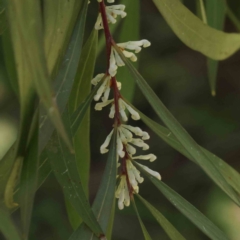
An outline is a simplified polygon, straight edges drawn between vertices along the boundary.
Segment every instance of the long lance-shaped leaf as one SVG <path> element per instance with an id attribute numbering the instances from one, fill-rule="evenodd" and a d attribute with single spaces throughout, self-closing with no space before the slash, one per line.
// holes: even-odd
<path id="1" fill-rule="evenodd" d="M 97 30 L 93 29 L 85 45 L 84 45 L 79 63 L 77 72 L 68 104 L 70 114 L 76 110 L 80 103 L 82 103 L 91 91 L 91 80 L 93 76 L 94 69 L 97 51 L 98 34 Z M 74 146 L 77 166 L 81 181 L 85 191 L 87 197 L 88 195 L 89 178 L 90 166 L 90 108 L 88 108 L 82 121 L 78 129 L 75 134 L 74 141 Z M 75 229 L 81 224 L 81 220 L 74 209 L 67 203 L 68 208 L 67 209 L 68 215 L 73 229 Z"/>
<path id="2" fill-rule="evenodd" d="M 97 91 L 101 85 L 101 82 L 104 81 L 104 80 L 106 76 L 104 76 L 102 80 L 98 83 L 98 85 L 94 87 L 94 88 L 86 98 L 78 107 L 75 112 L 71 115 L 71 127 L 73 135 L 74 137 L 74 135 L 77 131 L 83 119 L 92 100 L 94 96 L 97 92 Z"/>
<path id="3" fill-rule="evenodd" d="M 62 73 L 58 75 L 54 83 L 55 85 L 54 89 L 57 94 L 56 96 L 59 108 L 62 113 L 66 105 L 70 92 L 75 74 L 77 70 L 78 61 L 81 50 L 81 45 L 83 37 L 87 8 L 84 4 L 82 9 L 73 32 L 68 49 L 65 56 L 63 60 Z M 42 156 L 42 152 L 50 137 L 54 129 L 49 119 L 47 119 L 45 115 L 40 120 L 41 123 L 40 126 L 39 153 L 41 154 L 40 159 L 40 166 L 38 186 L 40 186 L 50 173 L 51 171 L 50 165 L 48 161 L 46 156 Z M 7 153 L 0 162 L 0 198 L 2 194 L 6 185 L 6 182 L 11 172 L 11 169 L 13 165 L 14 159 L 17 143 L 14 143 Z M 27 133 L 21 136 L 27 137 Z M 44 131 L 47 135 L 43 134 Z"/>
<path id="4" fill-rule="evenodd" d="M 134 161 L 134 165 L 150 179 L 150 180 L 162 193 L 178 210 L 190 220 L 204 233 L 211 239 L 214 240 L 229 240 L 221 230 L 216 226 L 205 216 L 197 209 L 187 201 L 183 198 L 176 192 L 161 181 L 154 177 L 148 173 L 142 168 L 137 164 Z"/>
<path id="5" fill-rule="evenodd" d="M 25 103 L 34 104 L 34 93 L 33 89 L 35 89 L 53 124 L 70 149 L 72 149 L 69 138 L 64 128 L 59 111 L 56 104 L 50 84 L 50 79 L 46 63 L 43 42 L 41 10 L 40 2 L 36 2 L 31 0 L 7 0 L 8 8 L 8 18 L 10 25 L 12 39 L 19 81 L 25 84 L 23 88 L 28 88 L 29 99 L 24 99 Z M 26 74 L 27 80 L 25 77 Z"/>
<path id="6" fill-rule="evenodd" d="M 194 50 L 198 51 L 210 58 L 217 60 L 222 60 L 227 58 L 236 52 L 240 47 L 240 34 L 230 33 L 226 33 L 222 32 L 210 27 L 205 24 L 189 10 L 178 0 L 153 0 L 156 6 L 171 28 L 174 32 L 186 45 Z"/>
<path id="7" fill-rule="evenodd" d="M 8 44 L 4 44 L 5 50 L 5 55 L 9 52 L 8 58 L 14 57 L 12 55 L 12 49 L 15 55 L 15 61 L 11 64 L 15 64 L 13 72 L 17 72 L 17 77 L 19 89 L 20 115 L 20 120 L 18 137 L 17 142 L 15 145 L 15 156 L 13 157 L 13 161 L 20 156 L 23 157 L 27 146 L 28 133 L 30 129 L 30 126 L 29 122 L 31 122 L 34 112 L 34 102 L 36 98 L 32 79 L 33 75 L 33 69 L 29 70 L 28 62 L 29 60 L 25 53 L 24 44 L 21 33 L 20 25 L 23 25 L 23 21 L 21 21 L 15 12 L 14 6 L 17 4 L 10 0 L 2 2 L 5 7 L 8 25 L 8 32 L 3 35 L 5 35 L 3 43 L 9 42 Z M 26 19 L 30 21 L 28 15 L 26 15 Z M 33 56 L 35 53 L 33 51 Z M 9 67 L 9 63 L 7 66 Z"/>
<path id="8" fill-rule="evenodd" d="M 58 74 L 54 82 L 54 90 L 56 94 L 56 101 L 58 106 L 61 113 L 63 112 L 66 106 L 68 99 L 70 95 L 74 80 L 77 70 L 82 48 L 83 37 L 84 33 L 85 25 L 87 10 L 87 0 L 84 0 L 84 3 L 82 7 L 71 37 L 70 42 L 62 62 L 62 64 Z M 46 113 L 43 112 L 41 113 L 40 126 L 40 134 L 39 147 L 39 151 L 42 152 L 53 132 L 54 128 Z"/>
<path id="9" fill-rule="evenodd" d="M 141 217 L 140 216 L 134 200 L 133 198 L 132 203 L 135 211 L 141 227 L 144 237 L 145 240 L 150 240 L 152 239 L 149 234 L 143 222 L 142 221 Z"/>
<path id="10" fill-rule="evenodd" d="M 19 195 L 19 201 L 21 217 L 22 233 L 23 239 L 28 239 L 29 230 L 31 221 L 32 210 L 33 206 L 34 198 L 37 188 L 37 182 L 39 162 L 38 147 L 38 113 L 36 116 L 36 120 L 33 124 L 35 129 L 33 136 L 28 147 L 26 156 L 23 162 L 23 164 L 21 176 L 19 190 L 20 188 Z"/>
<path id="11" fill-rule="evenodd" d="M 115 129 L 112 137 L 112 141 L 109 152 L 106 166 L 100 186 L 92 208 L 95 215 L 104 232 L 107 232 L 109 224 L 110 219 L 113 220 L 112 218 L 113 212 L 115 211 L 114 207 L 113 209 L 115 197 L 115 190 L 117 170 L 117 152 L 116 148 L 117 134 L 117 130 Z M 81 236 L 85 240 L 96 239 L 91 231 L 82 224 L 81 224 L 77 230 L 72 234 L 69 240 L 80 239 L 82 238 L 77 238 L 77 236 Z"/>
<path id="12" fill-rule="evenodd" d="M 185 156 L 190 160 L 196 163 L 197 163 L 194 159 L 183 146 L 179 141 L 172 133 L 170 130 L 149 118 L 139 110 L 137 109 L 130 103 L 125 99 L 125 101 L 135 109 L 139 113 L 142 120 L 147 126 L 163 140 L 168 144 Z M 201 148 L 209 158 L 214 165 L 219 171 L 223 176 L 228 183 L 240 194 L 240 174 L 233 168 L 223 160 L 218 157 L 212 153 L 200 146 Z"/>
<path id="13" fill-rule="evenodd" d="M 224 25 L 224 21 L 226 12 L 226 1 L 224 0 L 213 0 L 209 1 L 206 1 L 206 6 L 207 24 L 210 26 L 218 30 L 222 30 Z M 208 75 L 211 90 L 212 96 L 216 96 L 216 85 L 218 66 L 218 61 L 209 58 L 207 59 Z"/>
<path id="14" fill-rule="evenodd" d="M 155 122 L 138 110 L 137 110 L 139 113 L 143 122 L 155 133 L 163 140 L 172 147 L 188 158 L 190 160 L 196 163 L 197 163 L 194 159 L 173 134 L 165 127 Z M 201 147 L 202 151 L 206 154 L 212 163 L 218 170 L 229 184 L 235 189 L 238 194 L 240 194 L 240 174 L 233 168 L 224 161 L 212 153 L 205 149 Z"/>
<path id="15" fill-rule="evenodd" d="M 43 17 L 44 39 L 44 45 L 46 58 L 48 69 L 53 78 L 56 74 L 56 69 L 58 72 L 58 67 L 61 67 L 61 62 L 67 46 L 72 31 L 74 26 L 74 23 L 78 17 L 79 11 L 85 1 L 86 0 L 80 0 L 64 1 L 58 0 L 52 1 L 44 0 L 42 1 L 43 11 Z"/>
<path id="16" fill-rule="evenodd" d="M 48 152 L 48 156 L 52 166 L 52 168 L 57 179 L 63 189 L 65 196 L 69 201 L 83 220 L 87 225 L 97 236 L 102 236 L 103 232 L 93 213 L 91 208 L 89 204 L 80 179 L 77 168 L 76 162 L 75 155 L 70 153 L 59 137 L 57 133 L 55 132 L 50 141 L 50 143 L 47 148 Z M 71 133 L 70 122 L 68 113 L 68 109 L 66 109 L 63 114 L 63 120 L 65 124 L 67 130 L 70 135 Z"/>
<path id="17" fill-rule="evenodd" d="M 166 125 L 169 129 L 192 157 L 198 164 L 217 185 L 234 200 L 234 202 L 240 206 L 239 196 L 236 193 L 232 188 L 226 181 L 220 173 L 214 166 L 209 158 L 200 147 L 192 138 L 174 117 L 168 110 L 140 74 L 124 56 L 121 50 L 116 46 L 115 47 L 121 56 L 123 60 L 126 64 L 140 89 L 156 113 L 159 117 Z"/>
<path id="18" fill-rule="evenodd" d="M 175 240 L 186 240 L 172 224 L 154 207 L 151 204 L 138 194 L 137 195 L 137 196 L 140 200 L 146 207 L 151 213 L 157 221 L 162 227 L 169 237 L 170 239 Z"/>
<path id="19" fill-rule="evenodd" d="M 14 224 L 11 219 L 10 216 L 9 212 L 6 210 L 4 206 L 0 206 L 0 233 L 1 233 L 5 236 L 7 240 L 21 240 L 19 234 L 15 228 Z"/>

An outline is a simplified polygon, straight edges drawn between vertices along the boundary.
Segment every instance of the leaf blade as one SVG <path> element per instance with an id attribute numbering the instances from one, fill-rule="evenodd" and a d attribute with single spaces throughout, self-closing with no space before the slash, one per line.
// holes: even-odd
<path id="1" fill-rule="evenodd" d="M 0 209 L 0 230 L 2 234 L 6 237 L 6 239 L 10 240 L 14 239 L 15 240 L 21 240 L 21 239 L 10 217 L 10 216 L 9 212 L 4 208 L 6 207 L 1 206 Z"/>
<path id="2" fill-rule="evenodd" d="M 142 221 L 141 217 L 140 216 L 134 200 L 134 199 L 132 200 L 133 206 L 135 211 L 139 222 L 143 233 L 144 237 L 145 240 L 150 240 L 152 239 L 149 234 L 143 222 Z"/>
<path id="3" fill-rule="evenodd" d="M 178 140 L 188 152 L 196 161 L 199 165 L 210 178 L 233 200 L 236 204 L 240 206 L 240 202 L 239 197 L 236 193 L 226 181 L 220 173 L 211 162 L 208 156 L 204 153 L 200 147 L 192 138 L 174 117 L 168 110 L 148 84 L 145 80 L 140 74 L 125 57 L 119 48 L 115 45 L 115 49 L 116 49 L 128 68 L 130 72 L 133 76 L 138 86 L 158 116 L 172 132 Z"/>
<path id="4" fill-rule="evenodd" d="M 56 177 L 58 181 L 62 187 L 65 195 L 80 216 L 83 220 L 94 233 L 99 236 L 103 233 L 101 228 L 95 217 L 89 204 L 86 196 L 77 170 L 75 156 L 67 151 L 66 147 L 56 133 L 55 136 L 51 138 L 51 142 L 48 147 L 48 156 L 50 161 Z M 69 133 L 71 133 L 69 116 L 68 113 L 68 109 L 66 109 L 63 115 L 63 119 L 65 123 Z"/>
<path id="5" fill-rule="evenodd" d="M 35 130 L 33 134 L 33 136 L 29 144 L 28 149 L 26 156 L 23 161 L 22 171 L 20 180 L 19 193 L 19 200 L 21 219 L 22 231 L 23 237 L 24 239 L 28 239 L 29 230 L 30 226 L 34 199 L 37 187 L 38 173 L 39 162 L 38 149 L 38 120 L 33 123 Z"/>
<path id="6" fill-rule="evenodd" d="M 142 197 L 138 194 L 136 195 L 146 207 L 151 213 L 157 221 L 162 227 L 169 237 L 170 239 L 175 240 L 186 240 L 178 231 L 161 213 L 154 207 Z"/>
<path id="7" fill-rule="evenodd" d="M 210 58 L 217 60 L 222 60 L 228 58 L 238 50 L 240 46 L 240 35 L 233 33 L 225 33 L 214 29 L 206 25 L 185 7 L 180 1 L 176 0 L 153 0 L 153 1 L 160 12 L 174 32 L 186 45 L 194 50 L 198 51 Z"/>
<path id="8" fill-rule="evenodd" d="M 209 237 L 214 240 L 229 240 L 219 228 L 217 227 L 206 217 L 197 209 L 172 189 L 170 188 L 165 184 L 161 181 L 147 173 L 144 169 L 141 168 L 138 164 L 134 163 L 135 166 L 149 178 L 149 179 L 162 193 L 175 207 L 191 221 L 204 233 Z"/>
<path id="9" fill-rule="evenodd" d="M 194 159 L 186 150 L 182 145 L 176 138 L 172 133 L 171 131 L 159 124 L 155 122 L 151 119 L 138 110 L 139 113 L 144 123 L 151 129 L 163 140 L 172 147 L 188 158 L 190 160 L 196 163 Z M 233 168 L 224 161 L 212 153 L 205 149 L 200 146 L 202 150 L 209 158 L 214 165 L 219 171 L 223 176 L 228 183 L 233 187 L 238 194 L 240 194 L 240 174 Z"/>
<path id="10" fill-rule="evenodd" d="M 218 30 L 223 30 L 224 22 L 226 11 L 226 2 L 223 0 L 213 0 L 209 1 L 206 1 L 206 8 L 207 22 L 209 26 L 214 28 Z M 209 58 L 207 59 L 208 75 L 212 96 L 216 96 L 216 85 L 217 77 L 218 65 L 218 61 Z"/>
<path id="11" fill-rule="evenodd" d="M 109 226 L 109 220 L 112 220 L 113 211 L 115 211 L 115 208 L 113 208 L 115 200 L 115 189 L 117 169 L 117 152 L 116 148 L 117 136 L 117 131 L 115 128 L 112 138 L 112 142 L 110 148 L 107 162 L 102 180 L 96 197 L 94 201 L 92 209 L 104 232 L 110 231 Z M 82 224 L 81 224 L 77 230 L 72 234 L 69 240 L 73 240 L 80 236 L 84 239 L 88 240 L 95 239 L 92 232 Z"/>

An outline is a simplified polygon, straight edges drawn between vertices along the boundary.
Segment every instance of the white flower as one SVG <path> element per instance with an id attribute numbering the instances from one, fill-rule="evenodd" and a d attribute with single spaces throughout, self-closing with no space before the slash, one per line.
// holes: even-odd
<path id="1" fill-rule="evenodd" d="M 131 160 L 127 160 L 126 162 L 128 175 L 129 181 L 135 192 L 138 193 L 139 191 L 138 183 L 142 183 L 144 180 L 140 175 L 140 170 L 139 172 L 133 164 L 132 164 Z"/>
<path id="2" fill-rule="evenodd" d="M 145 143 L 142 139 L 136 138 L 131 138 L 133 139 L 129 142 L 132 144 L 138 147 L 141 147 L 143 151 L 144 150 L 148 150 L 149 149 L 149 145 Z"/>
<path id="3" fill-rule="evenodd" d="M 104 102 L 106 102 L 108 99 L 110 92 L 111 88 L 110 90 L 110 84 L 111 76 L 106 76 L 105 80 L 103 82 L 99 88 L 95 96 L 94 95 L 94 100 L 97 101 L 101 98 L 102 94 L 103 95 L 102 100 Z M 94 86 L 95 85 L 103 78 L 104 74 L 99 74 L 94 78 L 93 78 L 91 82 Z"/>
<path id="4" fill-rule="evenodd" d="M 158 179 L 161 180 L 161 175 L 157 172 L 152 170 L 146 166 L 145 166 L 141 164 L 137 163 L 140 167 L 141 167 L 147 172 Z"/>
<path id="5" fill-rule="evenodd" d="M 125 152 L 123 150 L 123 142 L 121 140 L 120 134 L 118 130 L 117 137 L 117 152 L 119 157 L 123 158 L 125 156 Z M 113 134 L 113 130 L 112 130 L 105 140 L 103 144 L 102 144 L 100 148 L 100 152 L 103 154 L 108 152 L 109 150 L 106 148 L 108 147 L 111 140 Z"/>
<path id="6" fill-rule="evenodd" d="M 156 155 L 152 154 L 146 154 L 148 155 L 143 155 L 132 157 L 132 159 L 149 160 L 151 162 L 155 161 L 157 159 Z"/>
<path id="7" fill-rule="evenodd" d="M 108 105 L 114 101 L 114 99 L 110 99 L 112 100 L 108 100 L 104 102 L 97 103 L 95 106 L 95 110 L 100 111 L 102 110 L 102 108 Z"/>
<path id="8" fill-rule="evenodd" d="M 107 137 L 103 144 L 102 144 L 100 148 L 100 152 L 103 154 L 108 152 L 109 150 L 106 148 L 108 147 L 111 140 L 111 138 L 113 134 L 113 129 Z"/>
<path id="9" fill-rule="evenodd" d="M 144 39 L 143 40 L 137 41 L 131 41 L 122 43 L 118 43 L 117 45 L 123 53 L 125 57 L 129 58 L 130 60 L 134 62 L 137 61 L 137 57 L 134 53 L 127 51 L 126 50 L 126 49 L 135 51 L 135 53 L 137 53 L 141 51 L 142 47 L 144 47 L 145 48 L 150 46 L 151 44 L 148 40 Z M 115 76 L 117 72 L 117 68 L 125 65 L 123 61 L 118 53 L 114 47 L 112 47 L 111 50 L 110 60 L 109 73 L 111 76 Z"/>
<path id="10" fill-rule="evenodd" d="M 123 121 L 127 121 L 128 119 L 128 118 L 125 112 L 125 109 L 127 109 L 130 113 L 133 120 L 139 120 L 140 118 L 140 116 L 136 110 L 135 110 L 122 99 L 120 98 L 118 102 L 119 104 L 119 111 Z M 111 118 L 113 118 L 115 113 L 115 106 L 112 106 L 109 116 Z M 145 135 L 145 132 L 144 133 Z M 146 136 L 147 138 L 147 135 Z"/>
<path id="11" fill-rule="evenodd" d="M 122 43 L 118 43 L 117 45 L 123 50 L 127 49 L 130 50 L 134 50 L 136 54 L 140 52 L 142 48 L 140 47 L 144 47 L 145 48 L 150 46 L 151 44 L 148 40 L 144 39 L 143 40 L 137 41 L 130 41 Z"/>
<path id="12" fill-rule="evenodd" d="M 108 75 L 108 76 L 102 73 L 97 75 L 91 80 L 91 83 L 96 86 L 103 78 L 104 80 L 102 84 L 99 88 L 95 96 L 94 95 L 94 100 L 97 101 L 101 98 L 101 97 L 103 94 L 102 101 L 105 102 L 108 100 L 111 88 L 110 89 L 111 83 L 111 76 Z M 120 91 L 121 89 L 121 83 L 119 82 L 117 82 L 117 86 Z M 105 75 L 105 79 L 104 77 Z"/>
<path id="13" fill-rule="evenodd" d="M 125 206 L 129 206 L 130 204 L 130 197 L 128 188 L 126 178 L 125 174 L 124 176 L 123 174 L 120 178 L 120 182 L 117 189 L 115 193 L 115 197 L 118 198 L 118 207 L 121 211 L 124 207 L 125 204 Z"/>
<path id="14" fill-rule="evenodd" d="M 142 131 L 139 127 L 135 127 L 128 125 L 123 124 L 121 125 L 124 129 L 125 128 L 129 130 L 135 134 L 136 135 L 142 137 L 143 140 L 147 140 L 151 138 L 150 137 L 148 133 L 144 131 Z"/>
<path id="15" fill-rule="evenodd" d="M 115 25 L 117 16 L 121 16 L 121 18 L 123 18 L 127 15 L 125 11 L 125 5 L 119 4 L 120 5 L 115 5 L 107 6 L 105 7 L 108 23 L 111 23 Z M 96 30 L 103 29 L 103 26 L 101 13 L 99 13 L 97 20 L 95 24 L 95 28 Z M 114 0 L 108 0 L 109 4 L 110 3 L 114 2 Z"/>
<path id="16" fill-rule="evenodd" d="M 102 80 L 105 75 L 104 73 L 100 73 L 102 74 L 97 74 L 91 81 L 91 82 L 95 87 L 100 81 L 101 80 Z"/>

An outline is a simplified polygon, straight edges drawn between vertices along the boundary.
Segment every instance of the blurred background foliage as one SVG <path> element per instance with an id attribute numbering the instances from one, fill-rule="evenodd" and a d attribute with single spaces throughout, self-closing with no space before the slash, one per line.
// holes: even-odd
<path id="1" fill-rule="evenodd" d="M 140 13 L 140 39 L 145 38 L 151 41 L 152 46 L 140 54 L 139 68 L 141 73 L 164 103 L 182 125 L 199 144 L 223 159 L 237 170 L 240 171 L 240 83 L 239 79 L 240 71 L 240 52 L 226 60 L 220 62 L 217 77 L 217 84 L 216 97 L 211 97 L 207 75 L 207 59 L 203 55 L 188 48 L 177 38 L 161 16 L 151 1 L 141 0 Z M 162 141 L 142 123 L 139 124 L 141 128 L 149 131 L 151 138 L 149 142 L 152 152 L 158 156 L 152 167 L 161 173 L 163 181 L 194 205 L 221 228 L 232 240 L 240 240 L 240 210 L 206 175 L 200 168 Z M 31 225 L 30 239 L 43 240 L 66 240 L 72 231 L 66 212 L 62 190 L 52 173 L 36 194 Z M 0 49 L 0 159 L 16 139 L 19 116 L 19 108 L 17 98 L 9 83 L 7 74 L 4 70 L 3 49 Z M 93 201 L 101 179 L 107 156 L 99 154 L 99 148 L 111 127 L 111 121 L 108 117 L 108 109 L 104 109 L 102 113 L 96 112 L 91 107 L 91 164 L 90 187 L 90 201 Z M 181 214 L 163 197 L 157 192 L 155 187 L 146 179 L 140 190 L 141 195 L 159 209 L 187 239 L 208 239 L 186 218 Z M 144 239 L 132 205 L 121 212 L 117 210 L 112 239 L 121 240 Z M 136 198 L 137 205 L 143 220 L 153 239 L 169 239 L 143 205 Z M 156 116 L 137 87 L 133 99 L 134 105 L 152 119 L 158 121 Z M 89 36 L 97 15 L 97 3 L 92 0 L 88 11 L 85 39 Z M 96 62 L 95 74 L 105 70 L 105 52 L 101 51 Z M 229 0 L 229 5 L 240 19 L 240 2 L 235 0 Z M 235 27 L 227 17 L 223 27 L 225 32 L 238 32 Z M 195 1 L 185 0 L 184 2 L 192 11 L 196 12 Z M 121 27 L 121 23 L 114 33 L 118 39 Z M 128 87 L 125 83 L 123 90 L 128 92 Z M 128 14 L 135 15 L 136 11 L 128 12 Z M 131 79 L 125 78 L 123 82 L 132 81 Z M 13 215 L 19 215 L 18 210 Z"/>

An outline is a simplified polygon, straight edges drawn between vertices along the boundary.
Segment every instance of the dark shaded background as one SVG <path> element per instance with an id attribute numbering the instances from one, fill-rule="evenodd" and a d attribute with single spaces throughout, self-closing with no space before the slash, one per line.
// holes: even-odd
<path id="1" fill-rule="evenodd" d="M 141 0 L 141 38 L 145 38 L 151 41 L 152 46 L 142 51 L 140 55 L 140 72 L 148 82 L 160 98 L 177 119 L 200 145 L 216 154 L 239 171 L 240 165 L 240 113 L 239 109 L 240 103 L 240 56 L 239 52 L 227 60 L 220 62 L 217 83 L 217 94 L 215 98 L 211 96 L 207 77 L 206 58 L 202 55 L 186 47 L 174 34 L 163 19 L 151 1 Z M 240 210 L 213 184 L 202 170 L 193 163 L 167 145 L 152 132 L 140 121 L 139 126 L 150 133 L 151 139 L 149 140 L 150 152 L 158 155 L 158 160 L 148 166 L 162 173 L 162 180 L 198 208 L 228 234 L 231 239 L 236 240 L 240 239 Z M 37 193 L 33 213 L 30 239 L 37 240 L 66 240 L 72 231 L 68 222 L 61 189 L 53 175 L 51 175 Z M 90 199 L 93 200 L 100 182 L 107 156 L 99 154 L 99 148 L 111 128 L 111 121 L 108 117 L 108 108 L 101 112 L 92 112 L 92 126 L 91 130 L 92 160 L 90 188 Z M 13 91 L 5 79 L 4 71 L 0 71 L 0 139 L 1 153 L 14 139 L 18 117 L 18 103 Z M 148 200 L 166 216 L 187 239 L 208 239 L 187 219 L 182 215 L 162 196 L 160 192 L 145 179 L 144 183 L 140 187 L 140 194 Z M 113 240 L 128 240 L 143 239 L 140 227 L 132 207 L 117 212 L 114 227 Z M 169 239 L 145 208 L 137 202 L 140 213 L 153 239 L 159 239 L 163 240 Z M 134 105 L 151 118 L 161 123 L 149 106 L 140 91 L 136 88 L 134 99 Z M 91 31 L 97 11 L 96 4 L 93 0 L 90 6 L 89 21 L 86 28 Z M 105 66 L 105 57 L 103 52 L 99 57 L 95 73 L 101 72 Z M 231 0 L 230 5 L 236 14 L 240 17 L 240 2 L 236 0 Z M 235 28 L 227 18 L 225 24 L 225 32 L 236 32 Z M 185 1 L 186 5 L 195 12 L 194 1 Z M 0 68 L 3 68 L 2 62 L 0 62 Z"/>

